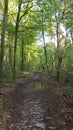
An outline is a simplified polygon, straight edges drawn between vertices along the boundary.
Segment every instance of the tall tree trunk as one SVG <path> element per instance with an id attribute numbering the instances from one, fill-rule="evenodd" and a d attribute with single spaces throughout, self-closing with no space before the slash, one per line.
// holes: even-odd
<path id="1" fill-rule="evenodd" d="M 60 26 L 59 28 L 61 21 L 62 19 L 63 21 L 63 17 L 65 13 L 65 8 L 63 10 L 61 14 L 62 14 L 61 17 L 59 17 L 60 13 L 57 9 L 56 11 L 56 8 L 55 9 L 55 14 L 56 26 L 56 30 L 57 44 L 57 57 L 58 55 L 57 62 L 57 80 L 61 79 L 60 78 L 60 73 L 62 61 L 62 57 L 63 58 L 60 52 L 60 31 L 59 33 Z M 56 2 L 57 4 L 56 0 L 54 0 L 55 7 L 56 7 L 58 7 L 57 6 L 57 5 Z M 66 8 L 66 3 L 64 1 L 64 8 L 65 6 Z M 65 43 L 66 45 L 66 42 Z"/>
<path id="2" fill-rule="evenodd" d="M 67 41 L 68 35 L 68 29 L 66 25 L 65 26 L 66 34 L 65 43 L 65 47 L 67 45 Z"/>
<path id="3" fill-rule="evenodd" d="M 73 28 L 70 32 L 71 36 L 71 41 L 73 45 Z"/>
<path id="4" fill-rule="evenodd" d="M 6 26 L 7 22 L 8 8 L 8 0 L 4 0 L 4 9 L 3 22 L 2 28 L 1 41 L 1 48 L 0 61 L 0 76 L 2 77 L 3 72 L 3 68 L 4 64 L 3 65 L 4 59 L 4 52 L 5 38 Z"/>
<path id="5" fill-rule="evenodd" d="M 44 11 L 40 11 L 42 12 L 42 34 L 43 40 L 44 50 L 45 62 L 46 69 L 48 70 L 48 65 L 47 56 L 47 52 L 46 47 L 45 38 L 44 27 L 43 22 L 44 24 L 43 12 Z"/>
<path id="6" fill-rule="evenodd" d="M 45 63 L 46 68 L 48 71 L 48 67 L 47 56 L 46 44 L 45 41 L 44 30 L 42 32 L 43 39 L 44 49 Z"/>
<path id="7" fill-rule="evenodd" d="M 10 67 L 9 65 L 10 71 L 12 71 L 12 49 L 11 40 L 11 36 L 9 36 L 9 63 Z"/>
<path id="8" fill-rule="evenodd" d="M 21 8 L 21 4 L 22 4 L 21 0 L 19 0 L 18 11 L 16 22 L 15 32 L 15 36 L 14 47 L 14 56 L 13 69 L 13 80 L 16 76 L 16 57 L 17 45 L 18 32 L 19 25 L 19 21 Z"/>
<path id="9" fill-rule="evenodd" d="M 60 72 L 62 60 L 62 57 L 60 55 L 60 49 L 59 36 L 59 23 L 57 23 L 56 33 L 57 37 L 57 55 L 58 57 L 57 62 L 58 60 L 57 65 L 57 80 L 61 79 L 60 78 Z"/>
<path id="10" fill-rule="evenodd" d="M 21 55 L 21 69 L 23 72 L 24 68 L 24 46 L 23 35 L 22 37 L 22 44 L 21 48 L 22 46 Z"/>
<path id="11" fill-rule="evenodd" d="M 13 70 L 13 80 L 16 76 L 16 57 L 17 45 L 18 31 L 19 27 L 19 23 L 22 18 L 28 13 L 28 9 L 30 2 L 29 0 L 25 2 L 28 4 L 26 5 L 26 9 L 22 15 L 20 17 L 21 7 L 23 1 L 21 0 L 19 0 L 18 11 L 17 17 L 16 20 L 16 24 L 15 31 L 15 35 L 14 48 L 14 57 Z M 29 9 L 33 7 L 31 5 L 31 7 Z M 28 2 L 29 3 L 27 3 L 27 2 Z"/>

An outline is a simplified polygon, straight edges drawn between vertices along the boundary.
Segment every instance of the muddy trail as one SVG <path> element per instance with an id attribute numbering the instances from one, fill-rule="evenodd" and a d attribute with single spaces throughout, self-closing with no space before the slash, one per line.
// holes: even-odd
<path id="1" fill-rule="evenodd" d="M 21 82 L 17 84 L 17 87 L 13 90 L 15 91 L 10 92 L 8 96 L 9 100 L 10 100 L 10 104 L 5 106 L 8 107 L 9 107 L 9 116 L 7 117 L 6 124 L 6 128 L 3 130 L 73 130 L 73 121 L 72 119 L 69 123 L 69 117 L 70 115 L 70 119 L 72 115 L 67 114 L 66 109 L 67 105 L 66 107 L 65 101 L 63 98 L 61 90 L 61 86 L 60 88 L 60 92 L 57 91 L 59 91 L 56 85 L 57 84 L 53 84 L 53 85 L 49 82 L 47 82 L 46 77 L 47 76 L 44 76 L 39 73 L 36 73 L 31 76 L 30 76 Z M 68 112 L 70 112 L 69 110 Z"/>

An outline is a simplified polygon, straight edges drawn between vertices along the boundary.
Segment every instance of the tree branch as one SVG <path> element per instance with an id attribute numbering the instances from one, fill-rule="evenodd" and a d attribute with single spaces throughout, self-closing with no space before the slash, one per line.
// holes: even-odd
<path id="1" fill-rule="evenodd" d="M 20 16 L 19 21 L 23 18 L 21 17 L 23 17 L 28 13 L 29 9 L 33 8 L 31 7 L 33 6 L 29 7 L 30 0 L 29 2 L 28 0 L 28 4 L 27 4 L 25 12 Z"/>

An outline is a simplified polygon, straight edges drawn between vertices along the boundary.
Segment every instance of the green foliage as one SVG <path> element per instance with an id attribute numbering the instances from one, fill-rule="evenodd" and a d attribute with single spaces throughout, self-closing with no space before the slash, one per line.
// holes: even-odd
<path id="1" fill-rule="evenodd" d="M 7 30 L 10 35 L 14 35 L 15 31 L 15 28 L 13 24 L 12 23 L 11 21 L 9 24 L 8 22 L 7 29 Z"/>
<path id="2" fill-rule="evenodd" d="M 63 91 L 64 95 L 69 97 L 73 98 L 73 87 L 68 87 L 66 86 Z"/>
<path id="3" fill-rule="evenodd" d="M 26 76 L 30 73 L 26 72 L 18 71 L 16 74 L 16 78 L 26 78 Z"/>
<path id="4" fill-rule="evenodd" d="M 1 84 L 4 84 L 4 82 L 12 80 L 13 65 L 14 57 L 14 50 L 15 36 L 16 22 L 19 24 L 17 38 L 16 57 L 16 70 L 19 78 L 20 77 L 24 77 L 24 75 L 23 74 L 20 74 L 21 65 L 22 64 L 25 71 L 28 70 L 33 71 L 37 70 L 38 71 L 47 71 L 46 69 L 45 62 L 44 49 L 43 45 L 37 45 L 37 41 L 39 36 L 39 43 L 42 38 L 42 32 L 43 30 L 45 34 L 49 36 L 47 44 L 46 41 L 46 36 L 45 39 L 47 54 L 47 58 L 48 64 L 47 62 L 48 70 L 53 74 L 51 75 L 56 76 L 57 69 L 58 63 L 58 59 L 59 57 L 62 58 L 62 62 L 60 66 L 60 78 L 65 80 L 65 78 L 67 78 L 65 73 L 61 70 L 62 68 L 72 73 L 73 71 L 73 43 L 72 45 L 73 39 L 73 23 L 72 19 L 73 13 L 73 4 L 72 0 L 71 1 L 65 0 L 64 1 L 58 0 L 48 0 L 50 1 L 44 0 L 38 0 L 34 1 L 30 0 L 31 1 L 23 0 L 15 0 L 11 1 L 9 0 L 8 12 L 8 16 L 6 32 L 5 37 L 4 53 L 4 57 L 3 66 L 4 64 L 3 70 L 6 71 L 3 76 L 3 83 Z M 4 5 L 2 0 L 0 3 L 0 17 L 1 15 L 0 24 L 0 35 L 2 32 L 2 21 Z M 16 21 L 17 17 L 18 13 L 18 10 L 19 2 L 21 7 L 20 11 L 20 15 L 18 21 Z M 59 53 L 58 54 L 57 45 L 57 32 L 58 32 L 59 49 Z M 64 28 L 64 32 L 65 30 L 66 36 L 64 33 L 61 27 L 63 26 Z M 57 26 L 58 22 L 60 26 L 58 30 L 57 30 Z M 72 82 L 72 79 L 69 78 L 69 82 Z M 22 57 L 23 59 L 23 63 L 21 63 L 22 61 Z M 22 53 L 22 48 L 23 48 L 23 52 Z M 0 50 L 1 52 L 1 48 Z"/>
<path id="5" fill-rule="evenodd" d="M 63 95 L 66 97 L 68 106 L 72 107 L 73 109 L 73 87 L 67 86 L 65 87 L 64 87 L 63 91 Z"/>
<path id="6" fill-rule="evenodd" d="M 68 46 L 64 48 L 64 54 L 63 52 L 64 60 L 64 65 L 67 70 L 72 72 L 73 59 L 73 45 L 68 45 Z"/>

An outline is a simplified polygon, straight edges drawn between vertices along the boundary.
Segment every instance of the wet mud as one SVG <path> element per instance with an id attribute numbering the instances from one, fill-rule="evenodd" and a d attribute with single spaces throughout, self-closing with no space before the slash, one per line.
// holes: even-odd
<path id="1" fill-rule="evenodd" d="M 44 99 L 48 97 L 43 96 L 47 94 L 48 90 L 48 88 L 50 88 L 47 84 L 38 82 L 31 82 L 33 83 L 28 83 L 28 84 L 22 87 L 22 86 L 16 89 L 16 90 L 12 96 L 11 95 L 12 101 L 13 108 L 12 106 L 11 111 L 11 113 L 10 111 L 11 115 L 13 124 L 11 124 L 11 129 L 14 130 L 56 130 L 56 127 L 54 121 L 55 120 L 52 116 L 47 114 L 47 111 L 51 111 L 50 109 L 48 110 L 49 99 L 46 99 L 47 101 L 46 103 Z M 51 97 L 50 102 L 52 101 L 53 106 L 54 105 L 53 102 L 54 104 L 53 99 L 53 97 Z M 50 94 L 50 89 L 49 92 Z"/>

